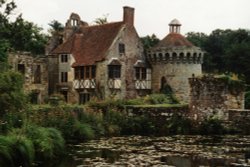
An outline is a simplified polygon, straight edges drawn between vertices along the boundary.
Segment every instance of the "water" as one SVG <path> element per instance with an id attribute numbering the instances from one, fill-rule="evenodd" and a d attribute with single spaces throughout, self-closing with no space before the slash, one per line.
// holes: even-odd
<path id="1" fill-rule="evenodd" d="M 160 137 L 153 137 L 131 136 L 129 137 L 124 137 L 102 138 L 98 140 L 93 140 L 88 142 L 68 145 L 69 149 L 69 156 L 62 161 L 59 161 L 62 163 L 52 166 L 65 167 L 101 166 L 157 166 L 195 167 L 204 166 L 250 166 L 250 136 L 182 136 Z"/>

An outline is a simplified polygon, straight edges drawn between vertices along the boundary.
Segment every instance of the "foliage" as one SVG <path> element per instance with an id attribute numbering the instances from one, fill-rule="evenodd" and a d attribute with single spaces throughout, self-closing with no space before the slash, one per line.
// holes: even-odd
<path id="1" fill-rule="evenodd" d="M 205 54 L 203 68 L 207 72 L 232 72 L 240 75 L 244 75 L 248 84 L 250 81 L 250 66 L 248 66 L 249 62 L 250 46 L 250 34 L 249 30 L 240 29 L 236 30 L 231 30 L 229 29 L 225 30 L 215 29 L 212 33 L 208 35 L 201 33 L 196 33 L 192 32 L 187 34 L 187 38 L 192 42 L 206 51 L 206 56 Z"/>
<path id="2" fill-rule="evenodd" d="M 160 40 L 159 39 L 155 34 L 150 35 L 152 36 L 148 35 L 144 37 L 141 37 L 141 42 L 142 40 L 143 46 L 145 51 L 159 43 Z"/>
<path id="3" fill-rule="evenodd" d="M 225 131 L 225 129 L 222 124 L 222 121 L 216 118 L 208 118 L 206 119 L 202 122 L 201 123 L 198 128 L 198 133 L 204 135 L 220 135 L 224 133 Z"/>
<path id="4" fill-rule="evenodd" d="M 58 33 L 62 32 L 64 28 L 63 24 L 56 20 L 51 21 L 48 25 L 51 27 L 48 31 L 52 34 L 50 35 L 52 35 L 56 33 Z"/>
<path id="5" fill-rule="evenodd" d="M 34 125 L 29 125 L 25 127 L 24 131 L 24 135 L 25 135 L 33 142 L 35 149 L 36 153 L 36 157 L 43 160 L 50 159 L 54 158 L 62 154 L 64 149 L 65 143 L 63 138 L 60 132 L 57 130 L 53 128 L 47 128 L 41 127 Z"/>
<path id="6" fill-rule="evenodd" d="M 103 15 L 102 17 L 98 18 L 97 17 L 94 21 L 95 24 L 100 25 L 108 23 L 107 16 L 108 18 L 108 14 Z"/>
<path id="7" fill-rule="evenodd" d="M 0 114 L 0 118 L 4 116 L 7 112 L 18 112 L 25 108 L 26 104 L 26 97 L 23 92 L 23 76 L 20 74 L 16 72 L 11 71 L 7 71 L 7 72 L 0 73 L 0 107 L 1 105 Z"/>
<path id="8" fill-rule="evenodd" d="M 34 147 L 32 142 L 28 138 L 24 136 L 14 135 L 11 135 L 7 136 L 0 136 L 0 166 L 11 166 L 9 167 L 22 166 L 27 167 L 31 166 L 34 159 Z"/>
<path id="9" fill-rule="evenodd" d="M 164 135 L 169 134 L 189 134 L 193 133 L 193 128 L 191 120 L 182 116 L 177 114 L 173 114 L 170 119 L 166 121 L 166 122 L 162 128 L 161 130 Z"/>
<path id="10" fill-rule="evenodd" d="M 167 95 L 169 94 L 149 94 L 151 95 L 147 95 L 144 100 L 146 104 L 175 104 L 179 102 L 171 95 L 173 94 Z"/>
<path id="11" fill-rule="evenodd" d="M 246 109 L 250 109 L 250 91 L 249 91 L 245 93 L 245 107 Z"/>
<path id="12" fill-rule="evenodd" d="M 6 60 L 6 52 L 11 49 L 13 50 L 24 51 L 29 51 L 35 54 L 43 54 L 44 52 L 44 48 L 47 41 L 47 36 L 41 32 L 43 30 L 42 29 L 33 23 L 31 22 L 26 21 L 23 19 L 21 13 L 12 23 L 9 18 L 11 16 L 13 17 L 12 12 L 13 14 L 14 9 L 17 7 L 14 1 L 7 0 L 3 0 L 1 1 L 0 2 L 0 59 L 1 61 Z"/>
<path id="13" fill-rule="evenodd" d="M 50 101 L 48 101 L 50 105 L 54 106 L 58 106 L 59 104 L 63 104 L 64 101 L 65 103 L 65 99 L 63 95 L 61 94 L 52 94 L 49 98 L 48 100 Z"/>

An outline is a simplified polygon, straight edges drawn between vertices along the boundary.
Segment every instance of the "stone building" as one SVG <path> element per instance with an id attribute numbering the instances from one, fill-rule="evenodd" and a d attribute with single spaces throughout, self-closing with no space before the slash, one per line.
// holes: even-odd
<path id="1" fill-rule="evenodd" d="M 175 19 L 170 22 L 169 27 L 169 34 L 163 39 L 154 47 L 150 49 L 147 53 L 147 61 L 151 64 L 152 70 L 152 92 L 158 92 L 163 89 L 167 85 L 171 87 L 177 98 L 181 101 L 185 102 L 189 102 L 189 96 L 190 88 L 189 83 L 187 79 L 193 76 L 198 76 L 202 74 L 202 70 L 201 66 L 203 59 L 204 52 L 199 48 L 195 46 L 184 37 L 180 33 L 181 23 Z"/>
<path id="2" fill-rule="evenodd" d="M 88 24 L 82 21 L 77 14 L 72 14 L 67 22 L 64 30 L 62 39 L 63 43 L 56 47 L 49 54 L 49 94 L 58 93 L 63 94 L 66 100 L 71 103 L 84 103 L 90 99 L 90 97 L 95 96 L 102 98 L 112 97 L 117 98 L 134 98 L 138 96 L 147 94 L 151 88 L 151 69 L 147 67 L 144 54 L 143 56 L 143 47 L 139 37 L 134 26 L 134 9 L 129 7 L 124 7 L 123 20 L 118 22 L 114 22 L 101 25 L 88 26 Z M 50 45 L 50 49 L 55 46 Z"/>
<path id="3" fill-rule="evenodd" d="M 19 71 L 24 77 L 24 91 L 29 94 L 30 94 L 32 102 L 35 103 L 39 104 L 44 103 L 45 98 L 48 97 L 48 71 L 47 73 L 48 64 L 47 57 L 43 56 L 35 56 L 30 53 L 24 52 L 18 52 L 14 53 L 10 53 L 8 57 L 8 60 L 9 64 L 12 68 L 12 70 Z"/>

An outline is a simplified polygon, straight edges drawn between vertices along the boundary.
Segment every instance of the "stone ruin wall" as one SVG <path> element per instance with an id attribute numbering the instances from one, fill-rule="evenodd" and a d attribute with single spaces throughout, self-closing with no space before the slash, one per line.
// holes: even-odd
<path id="1" fill-rule="evenodd" d="M 15 71 L 19 71 L 18 66 L 18 65 L 22 65 L 24 68 L 24 74 L 23 72 L 24 78 L 24 90 L 27 94 L 32 92 L 37 94 L 37 101 L 39 104 L 44 103 L 44 99 L 48 96 L 48 68 L 47 57 L 37 56 L 36 57 L 30 53 L 26 52 L 16 52 L 14 53 L 10 53 L 8 57 L 8 62 L 13 70 Z M 40 77 L 40 81 L 38 82 L 34 81 L 37 74 L 35 71 L 37 66 L 40 66 L 40 73 L 39 71 Z"/>
<path id="2" fill-rule="evenodd" d="M 244 109 L 244 84 L 239 88 L 231 88 L 227 81 L 222 78 L 208 77 L 205 76 L 201 78 L 190 78 L 189 80 L 191 92 L 190 90 L 190 101 L 189 105 L 190 111 L 190 118 L 197 121 L 201 121 L 205 119 L 205 118 L 214 117 L 227 121 L 229 119 L 228 112 L 229 109 Z"/>

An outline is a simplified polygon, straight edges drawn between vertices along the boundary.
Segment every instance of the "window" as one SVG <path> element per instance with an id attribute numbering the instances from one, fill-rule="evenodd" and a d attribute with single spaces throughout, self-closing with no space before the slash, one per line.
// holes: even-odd
<path id="1" fill-rule="evenodd" d="M 90 94 L 88 93 L 80 93 L 79 96 L 79 104 L 84 104 L 90 100 Z"/>
<path id="2" fill-rule="evenodd" d="M 136 67 L 135 70 L 135 74 L 136 80 L 146 80 L 146 74 L 147 76 L 146 68 L 142 67 Z"/>
<path id="3" fill-rule="evenodd" d="M 63 54 L 62 56 L 61 54 L 61 62 L 63 63 L 68 62 L 68 55 L 67 54 Z"/>
<path id="4" fill-rule="evenodd" d="M 86 73 L 86 78 L 89 79 L 90 77 L 90 69 L 91 71 L 90 66 L 87 66 L 85 67 L 86 71 L 85 69 Z"/>
<path id="5" fill-rule="evenodd" d="M 121 76 L 121 66 L 119 65 L 109 65 L 108 68 L 108 72 L 109 78 L 114 79 L 122 77 Z"/>
<path id="6" fill-rule="evenodd" d="M 41 83 L 41 66 L 40 65 L 36 65 L 34 71 L 34 83 Z"/>
<path id="7" fill-rule="evenodd" d="M 125 44 L 121 43 L 119 43 L 119 52 L 120 54 L 124 54 L 125 52 Z"/>
<path id="8" fill-rule="evenodd" d="M 80 79 L 81 77 L 81 67 L 77 67 L 74 69 L 75 75 L 75 79 Z"/>
<path id="9" fill-rule="evenodd" d="M 81 67 L 76 67 L 75 70 L 75 79 L 91 79 L 95 78 L 96 74 L 96 66 L 79 66 Z"/>
<path id="10" fill-rule="evenodd" d="M 25 73 L 25 65 L 23 64 L 18 64 L 18 71 L 22 74 L 24 75 Z"/>
<path id="11" fill-rule="evenodd" d="M 66 72 L 61 72 L 61 82 L 68 82 L 68 73 Z"/>

